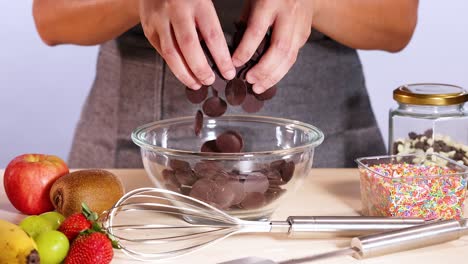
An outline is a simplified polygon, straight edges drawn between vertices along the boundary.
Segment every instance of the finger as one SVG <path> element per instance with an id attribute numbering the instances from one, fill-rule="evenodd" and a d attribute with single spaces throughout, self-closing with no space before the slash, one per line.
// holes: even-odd
<path id="1" fill-rule="evenodd" d="M 229 80 L 235 78 L 236 71 L 232 63 L 231 57 L 229 51 L 220 23 L 213 5 L 209 8 L 204 8 L 200 9 L 196 16 L 196 21 L 199 30 L 219 70 L 225 79 Z"/>
<path id="2" fill-rule="evenodd" d="M 255 9 L 251 10 L 251 15 L 247 23 L 247 27 L 241 41 L 235 51 L 232 57 L 232 60 L 235 67 L 241 66 L 247 62 L 252 56 L 258 47 L 265 36 L 267 32 L 269 27 L 272 23 L 275 15 L 270 9 L 272 8 L 267 5 L 262 6 L 257 6 Z"/>
<path id="3" fill-rule="evenodd" d="M 164 22 L 156 23 L 158 31 L 155 31 L 148 36 L 147 37 L 152 45 L 153 45 L 163 58 L 177 79 L 186 85 L 186 86 L 196 90 L 200 88 L 202 85 L 194 75 L 192 74 L 183 58 L 179 48 L 178 47 L 171 29 L 170 25 L 168 21 Z"/>
<path id="4" fill-rule="evenodd" d="M 263 82 L 266 77 L 276 70 L 282 63 L 288 55 L 290 55 L 292 47 L 296 22 L 296 18 L 285 15 L 279 15 L 274 23 L 271 42 L 270 46 L 267 51 L 256 65 L 247 73 L 246 78 L 247 81 L 254 84 L 259 82 Z"/>
<path id="5" fill-rule="evenodd" d="M 171 21 L 173 30 L 177 43 L 188 66 L 195 77 L 204 85 L 210 85 L 214 82 L 215 76 L 208 63 L 205 55 L 202 49 L 197 33 L 194 19 L 191 19 L 192 15 L 180 13 Z"/>
<path id="6" fill-rule="evenodd" d="M 252 88 L 256 93 L 262 93 L 279 82 L 289 71 L 293 66 L 297 59 L 298 54 L 299 50 L 306 42 L 310 34 L 311 29 L 304 21 L 306 17 L 299 15 L 296 21 L 296 25 L 291 49 L 287 56 L 286 55 L 281 64 L 268 76 L 263 81 L 255 83 Z"/>
<path id="7" fill-rule="evenodd" d="M 288 57 L 283 58 L 283 62 L 269 75 L 260 82 L 255 83 L 252 88 L 255 93 L 260 94 L 264 92 L 271 87 L 278 83 L 288 72 L 292 67 L 296 61 L 298 52 L 297 48 L 296 50 L 292 50 L 287 56 Z"/>

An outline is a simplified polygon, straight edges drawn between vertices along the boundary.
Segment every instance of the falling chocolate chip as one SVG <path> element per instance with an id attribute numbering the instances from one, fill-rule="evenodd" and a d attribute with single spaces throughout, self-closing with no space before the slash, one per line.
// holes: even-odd
<path id="1" fill-rule="evenodd" d="M 195 116 L 195 120 L 194 131 L 196 136 L 198 136 L 200 133 L 203 126 L 203 113 L 199 110 L 198 110 Z"/>
<path id="2" fill-rule="evenodd" d="M 250 113 L 254 113 L 260 111 L 264 104 L 264 101 L 261 101 L 256 98 L 255 95 L 251 94 L 247 94 L 243 103 L 242 104 L 242 108 L 245 112 Z"/>
<path id="3" fill-rule="evenodd" d="M 276 94 L 277 90 L 277 87 L 275 86 L 273 86 L 271 87 L 262 93 L 260 94 L 254 94 L 257 99 L 263 101 L 272 99 Z"/>
<path id="4" fill-rule="evenodd" d="M 221 76 L 217 71 L 214 71 L 215 75 L 215 80 L 213 84 L 212 83 L 212 88 L 218 92 L 222 92 L 225 88 L 226 84 L 226 80 L 222 78 L 222 74 Z"/>
<path id="5" fill-rule="evenodd" d="M 187 99 L 192 103 L 194 104 L 198 104 L 202 102 L 207 98 L 208 94 L 208 86 L 203 85 L 200 89 L 196 90 L 191 89 L 187 87 L 186 87 L 185 91 Z"/>
<path id="6" fill-rule="evenodd" d="M 236 106 L 242 104 L 245 98 L 247 93 L 247 89 L 244 81 L 239 78 L 234 78 L 227 83 L 225 90 L 225 95 L 227 102 L 231 105 Z"/>
<path id="7" fill-rule="evenodd" d="M 238 68 L 240 69 L 238 70 L 236 76 L 242 80 L 244 80 L 246 79 L 246 75 L 247 73 L 251 68 L 251 63 L 247 62 L 244 66 Z"/>
<path id="8" fill-rule="evenodd" d="M 216 140 L 212 140 L 204 142 L 202 146 L 201 147 L 201 152 L 211 152 L 216 153 L 220 152 L 216 144 Z"/>
<path id="9" fill-rule="evenodd" d="M 217 137 L 216 141 L 216 145 L 218 150 L 223 153 L 237 153 L 242 151 L 243 147 L 243 140 L 242 138 L 237 132 L 233 131 L 226 131 Z"/>
<path id="10" fill-rule="evenodd" d="M 222 99 L 218 97 L 210 97 L 204 102 L 202 107 L 203 111 L 207 116 L 214 117 L 218 117 L 222 115 L 226 112 L 227 108 L 227 106 L 226 102 Z"/>
<path id="11" fill-rule="evenodd" d="M 268 48 L 269 44 L 269 39 L 268 35 L 263 38 L 263 39 L 256 50 L 251 59 L 252 60 L 257 62 L 261 58 Z"/>

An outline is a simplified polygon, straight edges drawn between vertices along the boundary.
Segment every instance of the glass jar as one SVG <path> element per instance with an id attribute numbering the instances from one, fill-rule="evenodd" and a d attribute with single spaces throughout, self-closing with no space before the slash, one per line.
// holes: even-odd
<path id="1" fill-rule="evenodd" d="M 390 111 L 389 142 L 389 153 L 401 155 L 408 154 L 426 154 L 437 153 L 468 166 L 468 112 L 464 109 L 464 105 L 468 100 L 468 93 L 462 88 L 457 86 L 444 84 L 410 84 L 399 87 L 393 91 L 393 99 L 398 103 L 398 107 Z"/>

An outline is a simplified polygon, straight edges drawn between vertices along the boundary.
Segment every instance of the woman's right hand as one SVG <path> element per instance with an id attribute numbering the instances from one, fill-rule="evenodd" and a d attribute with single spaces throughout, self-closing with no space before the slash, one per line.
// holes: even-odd
<path id="1" fill-rule="evenodd" d="M 232 79 L 235 75 L 235 69 L 233 65 L 227 44 L 215 9 L 211 0 L 194 0 L 190 1 L 170 0 L 140 0 L 140 19 L 146 37 L 164 59 L 176 77 L 188 87 L 194 89 L 198 89 L 203 85 L 209 85 L 213 83 L 215 79 L 215 75 L 208 63 L 200 43 L 198 32 L 200 33 L 200 38 L 204 40 L 221 74 L 227 79 Z"/>

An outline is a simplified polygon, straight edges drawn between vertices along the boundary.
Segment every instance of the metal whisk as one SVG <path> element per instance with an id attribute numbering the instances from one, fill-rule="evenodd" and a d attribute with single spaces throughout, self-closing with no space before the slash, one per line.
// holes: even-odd
<path id="1" fill-rule="evenodd" d="M 313 237 L 334 236 L 334 237 L 343 236 L 349 237 L 409 227 L 425 223 L 424 219 L 413 219 L 353 216 L 289 216 L 286 221 L 249 221 L 236 218 L 202 201 L 168 190 L 156 188 L 141 188 L 127 193 L 100 219 L 103 227 L 111 235 L 116 238 L 124 253 L 133 258 L 145 261 L 152 261 L 172 258 L 187 254 L 207 246 L 234 234 L 245 233 L 284 233 L 293 236 L 308 234 Z"/>

